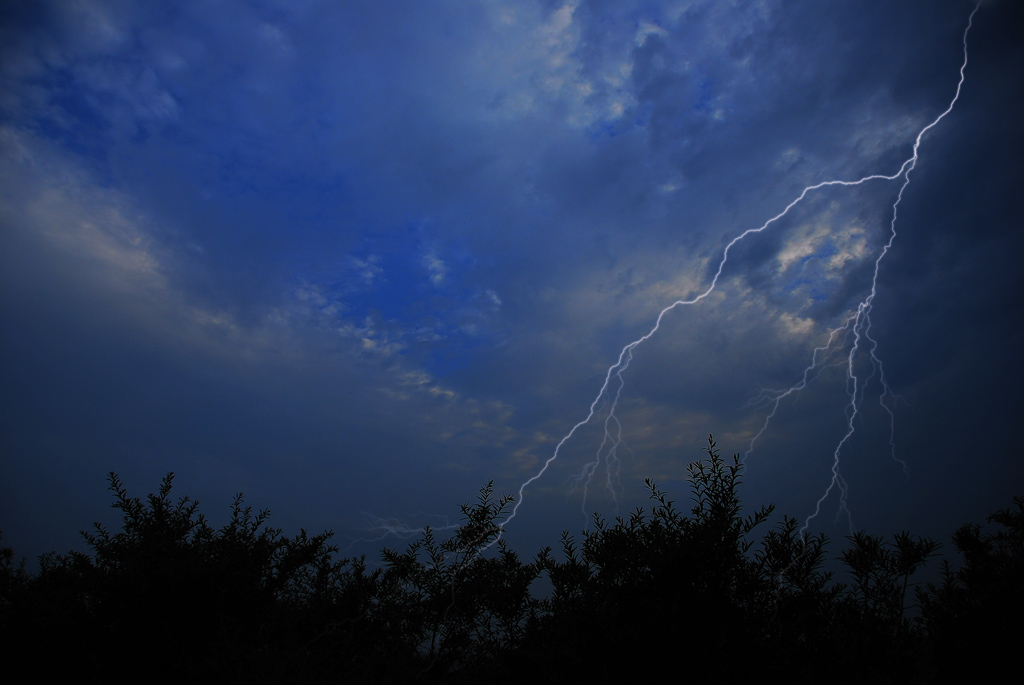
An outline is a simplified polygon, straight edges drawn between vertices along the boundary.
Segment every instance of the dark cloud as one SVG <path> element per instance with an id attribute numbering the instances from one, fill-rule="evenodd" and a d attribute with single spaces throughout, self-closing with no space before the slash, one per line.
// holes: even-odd
<path id="1" fill-rule="evenodd" d="M 0 13 L 0 244 L 4 469 L 0 528 L 20 553 L 64 546 L 104 508 L 102 474 L 115 468 L 140 495 L 170 469 L 181 472 L 180 487 L 217 507 L 237 489 L 290 517 L 279 524 L 331 527 L 368 539 L 364 515 L 450 514 L 490 478 L 508 492 L 534 473 L 587 411 L 623 345 L 649 332 L 663 306 L 706 290 L 728 241 L 781 212 L 808 184 L 898 171 L 919 132 L 949 104 L 955 90 L 970 2 L 764 2 L 407 4 L 9 3 Z M 1012 450 L 1019 380 L 1020 128 L 1020 8 L 1005 1 L 986 2 L 976 16 L 964 89 L 955 110 L 927 135 L 899 209 L 896 238 L 880 269 L 871 333 L 894 393 L 896 454 L 912 468 L 909 482 L 889 451 L 890 424 L 873 381 L 843 460 L 855 522 L 883 531 L 907 526 L 932 535 L 1004 504 L 1022 478 Z M 709 431 L 727 451 L 746 451 L 770 409 L 758 392 L 797 384 L 814 353 L 865 299 L 889 230 L 898 183 L 877 181 L 857 188 L 823 188 L 765 231 L 736 245 L 713 295 L 667 315 L 657 335 L 635 350 L 621 394 L 622 507 L 643 503 L 642 476 L 678 486 Z M 845 429 L 845 375 L 827 366 L 803 393 L 783 401 L 749 461 L 748 495 L 805 517 L 827 485 L 832 454 Z M 599 488 L 567 495 L 566 485 L 600 449 L 603 423 L 582 428 L 550 472 L 527 491 L 520 543 L 552 543 L 545 531 L 582 526 L 584 506 L 615 506 Z"/>

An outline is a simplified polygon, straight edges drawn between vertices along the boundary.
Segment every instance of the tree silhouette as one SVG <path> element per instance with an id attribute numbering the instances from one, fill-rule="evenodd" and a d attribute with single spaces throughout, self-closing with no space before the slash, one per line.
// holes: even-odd
<path id="1" fill-rule="evenodd" d="M 464 674 L 487 668 L 518 647 L 530 622 L 535 619 L 543 603 L 530 596 L 530 585 L 541 573 L 543 566 L 540 561 L 525 565 L 500 537 L 500 521 L 512 500 L 511 495 L 494 500 L 492 482 L 481 489 L 476 505 L 461 505 L 463 522 L 448 540 L 437 542 L 430 528 L 402 554 L 385 548 L 381 555 L 387 567 L 382 580 L 382 614 L 400 617 L 409 646 L 416 646 L 425 660 L 417 676 Z M 497 557 L 484 557 L 483 551 L 496 543 Z M 419 560 L 421 552 L 425 554 L 426 561 Z"/>
<path id="2" fill-rule="evenodd" d="M 951 538 L 963 561 L 962 567 L 954 571 L 947 559 L 943 564 L 943 581 L 939 584 L 929 584 L 918 591 L 923 623 L 934 650 L 936 670 L 952 679 L 978 675 L 979 668 L 994 675 L 1016 670 L 1021 639 L 1024 635 L 1024 496 L 1014 497 L 1012 507 L 996 511 L 987 520 L 997 527 L 988 533 L 976 524 L 967 524 L 959 528 Z"/>
<path id="3" fill-rule="evenodd" d="M 228 523 L 218 531 L 210 526 L 190 498 L 171 499 L 173 474 L 167 474 L 156 494 L 150 494 L 145 502 L 129 496 L 116 474 L 109 474 L 110 490 L 115 494 L 112 506 L 122 512 L 122 530 L 113 534 L 98 523 L 83 536 L 92 553 L 46 554 L 40 560 L 40 570 L 12 600 L 5 635 L 27 655 L 40 647 L 59 644 L 75 674 L 99 672 L 105 651 L 116 648 L 127 665 L 160 664 L 165 675 L 202 677 L 250 674 L 267 681 L 280 666 L 306 662 L 299 641 L 304 632 L 294 633 L 289 608 L 322 598 L 325 573 L 334 592 L 354 586 L 365 568 L 346 559 L 341 565 L 331 562 L 330 532 L 311 536 L 304 531 L 290 538 L 265 525 L 269 511 L 255 513 L 236 496 Z"/>
<path id="4" fill-rule="evenodd" d="M 462 524 L 444 540 L 428 529 L 403 551 L 381 550 L 381 567 L 369 570 L 365 558 L 337 558 L 330 532 L 286 536 L 236 496 L 226 525 L 213 529 L 190 498 L 171 499 L 173 473 L 146 500 L 130 497 L 116 474 L 108 475 L 114 504 L 123 517 L 116 533 L 96 524 L 83 536 L 90 553 L 45 554 L 35 574 L 14 563 L 13 549 L 0 549 L 0 636 L 12 668 L 34 666 L 40 653 L 61 652 L 50 670 L 87 681 L 120 672 L 230 682 L 510 682 L 620 681 L 623 673 L 683 668 L 687 676 L 726 683 L 769 677 L 797 683 L 931 683 L 1010 666 L 1021 632 L 1024 563 L 1024 497 L 990 517 L 994 531 L 966 524 L 953 537 L 964 564 L 955 570 L 945 561 L 942 583 L 914 587 L 914 576 L 938 548 L 934 542 L 902 533 L 887 539 L 858 532 L 847 539 L 848 546 L 830 563 L 826 536 L 799 533 L 797 521 L 787 517 L 755 538 L 774 510 L 768 505 L 745 515 L 738 493 L 742 469 L 737 456 L 726 463 L 709 437 L 706 458 L 689 465 L 692 504 L 686 514 L 653 482 L 646 482 L 654 506 L 608 522 L 598 516 L 580 539 L 563 532 L 560 555 L 546 547 L 527 563 L 505 544 L 501 523 L 512 500 L 485 486 L 474 503 L 462 505 Z M 530 590 L 544 577 L 551 591 L 537 598 Z M 834 573 L 845 568 L 848 583 L 835 582 Z M 911 587 L 920 612 L 907 605 Z"/>
<path id="5" fill-rule="evenodd" d="M 754 641 L 758 591 L 761 581 L 754 561 L 745 554 L 752 543 L 746 537 L 770 516 L 771 507 L 764 507 L 743 518 L 737 491 L 741 468 L 737 458 L 728 466 L 720 457 L 713 441 L 709 438 L 708 459 L 689 465 L 694 502 L 690 516 L 683 516 L 664 492 L 648 481 L 651 497 L 656 503 L 648 516 L 640 509 L 610 524 L 595 515 L 594 526 L 579 544 L 567 533 L 563 534 L 563 562 L 547 559 L 546 567 L 554 590 L 546 612 L 533 636 L 533 650 L 557 658 L 546 663 L 542 670 L 556 678 L 609 677 L 609 666 L 627 668 L 643 655 L 644 664 L 673 663 L 682 651 L 698 649 L 704 654 L 724 654 L 727 649 L 743 649 Z M 700 659 L 701 671 L 712 677 L 731 677 L 744 667 L 735 660 Z"/>

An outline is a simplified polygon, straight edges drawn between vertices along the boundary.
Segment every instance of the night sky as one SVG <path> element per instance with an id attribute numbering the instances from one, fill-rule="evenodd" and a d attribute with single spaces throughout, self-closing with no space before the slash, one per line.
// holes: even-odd
<path id="1" fill-rule="evenodd" d="M 530 483 L 505 535 L 527 555 L 588 524 L 588 511 L 611 517 L 649 504 L 642 480 L 649 476 L 686 506 L 686 469 L 713 433 L 724 455 L 746 454 L 743 500 L 806 520 L 829 487 L 837 445 L 849 517 L 834 486 L 809 527 L 841 539 L 853 526 L 881 535 L 906 529 L 945 540 L 958 524 L 982 519 L 1024 492 L 1024 463 L 1018 447 L 1022 408 L 1024 48 L 1021 2 L 986 0 L 973 18 L 963 87 L 952 111 L 923 136 L 892 234 L 893 207 L 905 177 L 813 190 L 781 219 L 736 243 L 707 298 L 669 311 L 601 398 L 597 395 L 625 346 L 650 332 L 664 307 L 708 291 L 729 241 L 779 214 L 811 184 L 899 173 L 920 134 L 955 98 L 972 2 L 965 0 L 677 0 L 119 2 L 10 0 L 0 5 L 0 527 L 18 556 L 85 548 L 76 533 L 96 520 L 116 525 L 105 474 L 115 470 L 135 496 L 155 491 L 165 472 L 218 525 L 238 491 L 288 533 L 331 529 L 347 554 L 406 544 L 382 527 L 444 526 L 491 479 L 497 492 L 513 494 L 551 458 L 558 443 L 593 410 L 541 477 Z M 784 398 L 750 452 L 777 395 L 807 379 L 807 387 Z M 851 389 L 858 408 L 847 440 Z M 579 480 L 598 459 L 589 488 Z"/>

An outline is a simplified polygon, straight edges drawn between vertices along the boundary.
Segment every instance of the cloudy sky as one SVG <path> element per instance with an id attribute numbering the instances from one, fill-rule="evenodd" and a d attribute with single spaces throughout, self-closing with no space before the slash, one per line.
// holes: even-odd
<path id="1" fill-rule="evenodd" d="M 528 554 L 587 524 L 587 510 L 612 516 L 646 504 L 645 476 L 687 501 L 686 469 L 712 432 L 724 454 L 748 453 L 744 499 L 806 519 L 831 484 L 836 451 L 849 517 L 834 486 L 810 526 L 840 538 L 853 525 L 879 534 L 905 529 L 941 537 L 1024 494 L 1024 466 L 1016 444 L 1021 411 L 1021 171 L 1024 57 L 1020 3 L 986 0 L 973 18 L 963 88 L 951 112 L 923 136 L 892 234 L 893 208 L 906 177 L 815 189 L 781 219 L 734 244 L 713 290 L 708 292 L 729 241 L 781 213 L 809 184 L 900 174 L 920 132 L 953 102 L 964 57 L 963 37 L 974 3 L 967 0 L 675 0 L 595 0 L 138 2 L 21 0 L 0 7 L 0 530 L 19 555 L 81 547 L 76 532 L 97 520 L 116 523 L 104 477 L 115 470 L 135 495 L 151 493 L 168 470 L 216 524 L 238 490 L 287 531 L 333 529 L 344 549 L 374 555 L 386 526 L 445 525 L 491 479 L 500 493 L 517 493 L 577 425 L 543 475 L 527 485 L 508 540 Z M 650 332 L 665 306 L 708 295 L 670 310 L 598 395 L 625 346 Z"/>

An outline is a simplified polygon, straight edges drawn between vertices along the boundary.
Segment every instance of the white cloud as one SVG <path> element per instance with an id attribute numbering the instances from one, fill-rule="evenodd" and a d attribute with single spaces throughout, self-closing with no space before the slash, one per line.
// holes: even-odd
<path id="1" fill-rule="evenodd" d="M 776 258 L 780 271 L 785 271 L 789 269 L 795 264 L 804 260 L 817 252 L 820 246 L 829 234 L 829 226 L 822 224 L 812 226 L 808 225 L 795 232 L 793 236 L 781 250 L 777 253 Z"/>
<path id="2" fill-rule="evenodd" d="M 444 261 L 431 249 L 421 254 L 421 263 L 426 268 L 429 273 L 429 279 L 434 286 L 439 287 L 443 285 L 448 274 L 448 268 Z"/>
<path id="3" fill-rule="evenodd" d="M 778 320 L 787 334 L 794 337 L 802 338 L 812 333 L 816 329 L 816 324 L 814 320 L 810 318 L 803 318 L 783 311 L 779 316 Z"/>
<path id="4" fill-rule="evenodd" d="M 472 46 L 475 53 L 467 61 L 470 71 L 466 80 L 494 93 L 483 102 L 487 108 L 481 115 L 505 120 L 536 116 L 574 128 L 583 128 L 597 121 L 618 118 L 634 103 L 627 87 L 630 68 L 629 45 L 624 42 L 619 53 L 598 65 L 587 65 L 580 54 L 584 39 L 583 28 L 576 17 L 578 2 L 566 2 L 549 12 L 519 3 L 493 6 L 490 18 L 491 35 Z"/>
<path id="5" fill-rule="evenodd" d="M 356 275 L 356 280 L 359 285 L 365 287 L 370 287 L 376 284 L 383 276 L 383 268 L 379 265 L 380 259 L 378 255 L 370 255 L 363 259 L 350 255 L 347 259 L 347 265 Z"/>
<path id="6" fill-rule="evenodd" d="M 640 21 L 635 34 L 634 41 L 636 46 L 642 45 L 647 38 L 652 35 L 663 36 L 669 35 L 665 29 L 650 21 Z"/>
<path id="7" fill-rule="evenodd" d="M 498 295 L 494 290 L 488 289 L 484 292 L 492 305 L 492 309 L 496 310 L 501 307 L 502 301 Z"/>
<path id="8" fill-rule="evenodd" d="M 0 176 L 3 180 L 3 222 L 7 230 L 27 241 L 45 241 L 76 269 L 75 273 L 49 274 L 70 281 L 83 278 L 94 288 L 129 298 L 141 293 L 160 298 L 167 297 L 168 283 L 160 263 L 162 247 L 153 240 L 147 227 L 151 219 L 137 210 L 129 200 L 119 192 L 90 183 L 85 173 L 30 134 L 4 126 L 0 131 Z"/>

